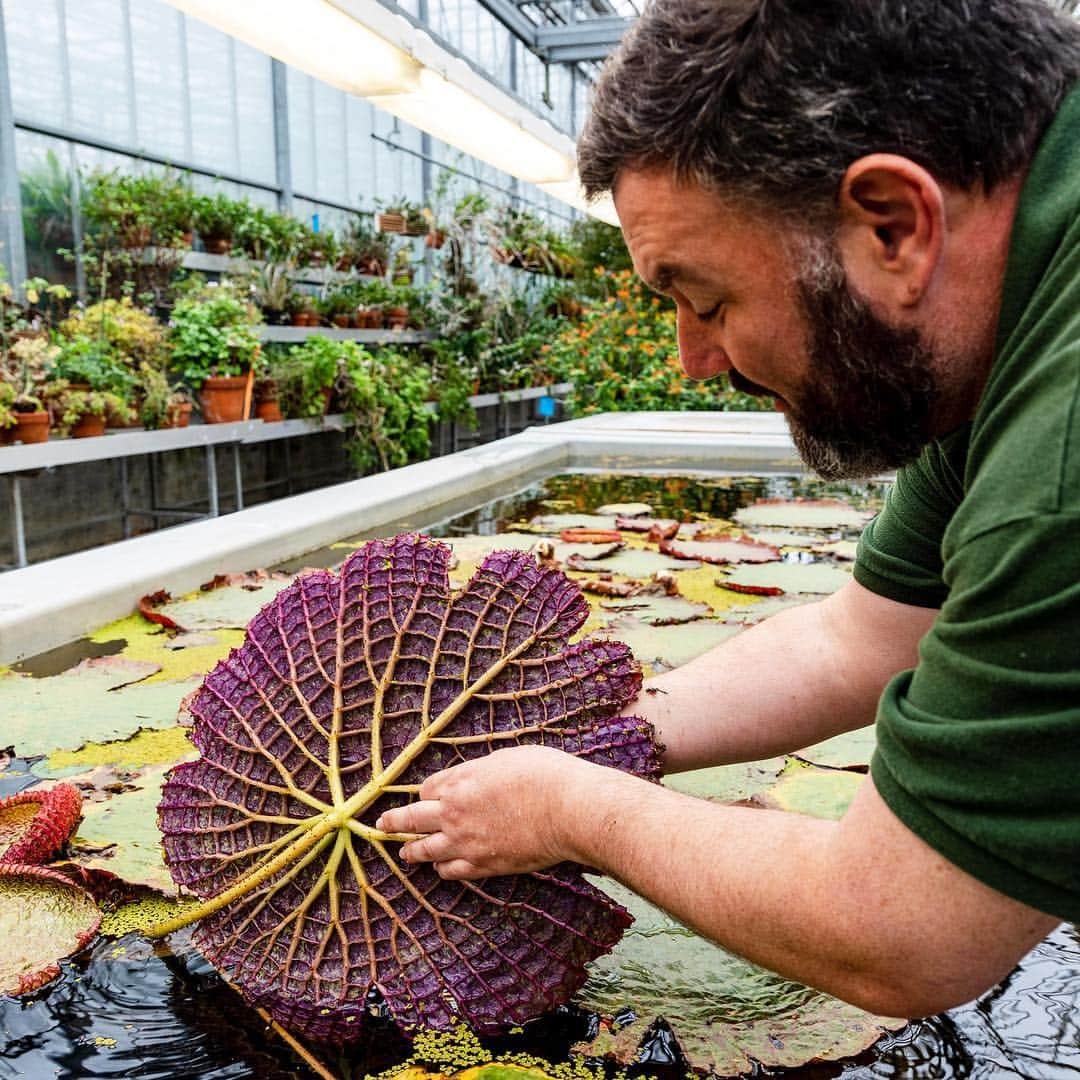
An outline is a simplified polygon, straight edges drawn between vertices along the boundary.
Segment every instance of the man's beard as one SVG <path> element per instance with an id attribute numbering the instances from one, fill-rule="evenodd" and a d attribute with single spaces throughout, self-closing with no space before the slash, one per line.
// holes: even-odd
<path id="1" fill-rule="evenodd" d="M 873 312 L 868 301 L 851 288 L 833 243 L 820 239 L 807 243 L 796 288 L 807 328 L 808 375 L 795 398 L 787 403 L 786 418 L 795 444 L 806 466 L 827 480 L 865 478 L 898 468 L 916 459 L 933 436 L 940 389 L 935 374 L 939 357 L 917 330 L 892 327 Z"/>

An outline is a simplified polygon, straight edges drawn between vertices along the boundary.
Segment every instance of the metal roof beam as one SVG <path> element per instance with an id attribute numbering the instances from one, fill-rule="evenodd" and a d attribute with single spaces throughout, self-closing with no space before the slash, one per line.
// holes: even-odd
<path id="1" fill-rule="evenodd" d="M 597 17 L 560 27 L 536 27 L 535 32 L 535 44 L 538 52 L 554 62 L 572 62 L 603 59 L 622 38 L 633 22 L 631 18 L 617 17 Z"/>
<path id="2" fill-rule="evenodd" d="M 536 42 L 537 27 L 535 23 L 524 15 L 516 5 L 508 0 L 480 0 L 480 4 L 504 26 L 529 48 L 535 48 Z"/>

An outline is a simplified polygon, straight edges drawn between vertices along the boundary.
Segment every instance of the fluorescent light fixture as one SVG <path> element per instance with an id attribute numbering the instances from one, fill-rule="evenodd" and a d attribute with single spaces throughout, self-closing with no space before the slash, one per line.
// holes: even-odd
<path id="1" fill-rule="evenodd" d="M 616 227 L 620 225 L 612 197 L 608 194 L 592 202 L 587 201 L 576 171 L 569 180 L 552 182 L 542 182 L 537 185 L 540 190 L 549 195 L 598 219 Z"/>
<path id="2" fill-rule="evenodd" d="M 170 0 L 171 5 L 321 80 L 367 100 L 459 150 L 538 187 L 555 198 L 598 218 L 617 224 L 612 206 L 586 206 L 576 177 L 574 141 L 439 45 L 428 34 L 373 0 Z"/>
<path id="3" fill-rule="evenodd" d="M 399 92 L 418 85 L 421 64 L 393 42 L 326 0 L 170 0 L 171 5 L 293 66 L 353 94 L 366 97 L 378 93 Z"/>

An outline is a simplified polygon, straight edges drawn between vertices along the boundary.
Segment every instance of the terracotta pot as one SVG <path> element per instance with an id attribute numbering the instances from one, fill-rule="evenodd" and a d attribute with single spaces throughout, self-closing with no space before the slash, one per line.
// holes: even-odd
<path id="1" fill-rule="evenodd" d="M 425 237 L 425 246 L 438 250 L 444 246 L 446 239 L 446 233 L 442 230 L 435 230 L 427 233 Z"/>
<path id="2" fill-rule="evenodd" d="M 325 415 L 329 412 L 334 390 L 333 386 L 323 387 L 321 391 L 324 399 L 323 410 L 323 415 Z"/>
<path id="3" fill-rule="evenodd" d="M 232 247 L 232 241 L 230 237 L 214 236 L 202 238 L 205 249 L 207 253 L 217 255 L 228 255 Z"/>
<path id="4" fill-rule="evenodd" d="M 191 402 L 184 402 L 178 405 L 170 407 L 167 411 L 165 421 L 162 427 L 169 428 L 183 428 L 189 426 L 193 406 Z"/>
<path id="5" fill-rule="evenodd" d="M 104 436 L 106 425 L 105 417 L 92 414 L 84 414 L 72 428 L 70 432 L 71 438 L 80 438 Z"/>
<path id="6" fill-rule="evenodd" d="M 50 414 L 44 410 L 32 412 L 15 412 L 16 426 L 6 429 L 10 433 L 12 442 L 20 442 L 24 444 L 42 443 L 48 441 Z"/>
<path id="7" fill-rule="evenodd" d="M 152 239 L 152 231 L 150 225 L 134 226 L 124 231 L 120 238 L 121 247 L 128 249 L 137 249 L 149 246 Z"/>
<path id="8" fill-rule="evenodd" d="M 403 330 L 407 327 L 409 314 L 407 307 L 393 307 L 385 310 L 384 314 L 386 325 L 390 330 Z"/>
<path id="9" fill-rule="evenodd" d="M 255 413 L 256 418 L 268 423 L 282 421 L 283 417 L 277 399 L 268 399 L 256 402 Z"/>
<path id="10" fill-rule="evenodd" d="M 214 377 L 205 380 L 200 393 L 200 408 L 205 423 L 223 423 L 243 420 L 248 377 L 246 376 Z"/>
<path id="11" fill-rule="evenodd" d="M 332 316 L 332 322 L 335 327 L 342 328 L 349 328 L 351 321 L 350 315 L 346 314 Z"/>
<path id="12" fill-rule="evenodd" d="M 352 257 L 348 255 L 342 255 L 337 260 L 335 264 L 335 269 L 339 272 L 346 272 L 352 269 L 353 263 Z"/>

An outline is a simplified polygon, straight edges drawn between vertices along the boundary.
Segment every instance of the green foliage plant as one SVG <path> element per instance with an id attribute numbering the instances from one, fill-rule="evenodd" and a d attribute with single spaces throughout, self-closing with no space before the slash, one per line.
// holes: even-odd
<path id="1" fill-rule="evenodd" d="M 289 418 L 318 417 L 326 411 L 327 393 L 336 383 L 340 366 L 352 343 L 335 341 L 319 336 L 312 336 L 300 345 L 293 346 L 286 351 L 275 351 L 269 354 L 263 374 L 277 384 L 279 401 L 283 414 Z"/>
<path id="2" fill-rule="evenodd" d="M 223 193 L 219 193 L 212 195 L 197 195 L 193 203 L 193 226 L 204 241 L 232 241 L 239 231 L 240 225 L 250 212 L 252 208 L 249 201 L 234 199 Z"/>
<path id="3" fill-rule="evenodd" d="M 661 410 L 666 411 L 721 410 L 760 411 L 770 408 L 769 401 L 734 391 L 724 376 L 699 382 L 687 379 L 679 364 L 674 307 L 652 293 L 629 269 L 608 276 L 603 288 L 607 295 L 588 306 L 580 323 L 569 322 L 553 342 L 541 345 L 537 358 L 554 376 L 575 385 L 565 404 L 572 415 L 624 410 Z"/>
<path id="4" fill-rule="evenodd" d="M 380 349 L 375 355 L 353 342 L 347 342 L 341 358 L 341 369 L 337 385 L 337 393 L 348 424 L 346 451 L 354 467 L 362 474 L 378 469 L 383 471 L 429 457 L 430 452 L 430 424 L 432 417 L 427 405 L 430 389 L 430 377 L 426 364 L 407 353 L 391 349 Z"/>
<path id="5" fill-rule="evenodd" d="M 74 248 L 72 186 L 70 173 L 61 163 L 54 150 L 49 150 L 34 166 L 20 174 L 20 196 L 28 259 L 32 264 L 51 277 L 59 277 L 63 271 L 61 249 L 69 250 Z"/>
<path id="6" fill-rule="evenodd" d="M 181 384 L 170 382 L 164 370 L 143 363 L 139 373 L 140 402 L 138 408 L 139 417 L 143 426 L 148 430 L 154 430 L 166 426 L 182 405 L 191 399 Z"/>
<path id="7" fill-rule="evenodd" d="M 173 350 L 172 367 L 185 385 L 197 391 L 209 377 L 245 375 L 255 362 L 261 346 L 256 326 L 258 316 L 252 307 L 224 289 L 219 289 L 208 300 L 186 299 L 177 303 L 173 311 L 169 339 Z"/>
<path id="8" fill-rule="evenodd" d="M 62 339 L 89 338 L 100 339 L 106 342 L 116 359 L 134 372 L 138 371 L 144 364 L 163 369 L 170 355 L 164 326 L 150 314 L 134 304 L 129 296 L 118 300 L 109 299 L 72 312 L 58 327 L 58 334 Z"/>

